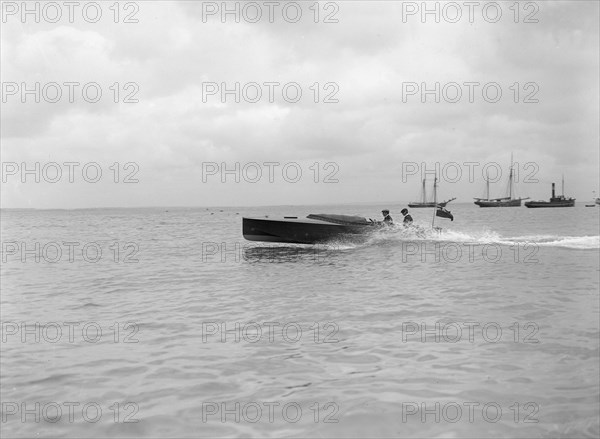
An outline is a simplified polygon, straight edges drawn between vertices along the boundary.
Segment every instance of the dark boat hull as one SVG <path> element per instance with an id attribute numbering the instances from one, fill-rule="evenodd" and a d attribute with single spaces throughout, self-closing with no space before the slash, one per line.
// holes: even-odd
<path id="1" fill-rule="evenodd" d="M 564 178 L 563 181 L 563 194 L 556 197 L 555 190 L 555 183 L 552 183 L 552 195 L 549 201 L 530 201 L 525 203 L 525 206 L 529 208 L 537 208 L 574 207 L 576 199 L 574 198 L 568 198 L 564 196 Z"/>
<path id="2" fill-rule="evenodd" d="M 370 223 L 363 219 L 364 222 L 345 222 L 340 220 L 336 223 L 319 219 L 305 218 L 300 219 L 296 218 L 270 219 L 266 218 L 243 218 L 243 235 L 246 240 L 253 241 L 286 243 L 303 244 L 316 244 L 338 239 L 352 238 L 363 235 L 380 227 L 381 223 L 374 222 Z"/>
<path id="3" fill-rule="evenodd" d="M 431 208 L 435 207 L 435 203 L 431 202 L 426 202 L 428 203 L 409 203 L 408 206 L 410 208 Z M 444 207 L 446 203 L 437 203 L 442 207 Z"/>
<path id="4" fill-rule="evenodd" d="M 535 201 L 525 202 L 525 206 L 529 208 L 544 208 L 567 207 L 575 207 L 575 200 L 574 200 L 556 201 L 558 202 L 546 201 Z"/>
<path id="5" fill-rule="evenodd" d="M 514 199 L 510 200 L 497 201 L 489 200 L 480 200 L 473 202 L 480 207 L 520 207 L 521 205 L 522 199 Z"/>

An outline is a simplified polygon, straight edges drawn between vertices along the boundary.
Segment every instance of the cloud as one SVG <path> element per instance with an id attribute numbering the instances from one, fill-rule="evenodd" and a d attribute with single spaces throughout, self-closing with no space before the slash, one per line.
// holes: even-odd
<path id="1" fill-rule="evenodd" d="M 11 17 L 2 29 L 2 79 L 20 85 L 79 82 L 75 102 L 33 102 L 32 95 L 2 95 L 2 161 L 96 161 L 103 164 L 137 162 L 144 179 L 132 189 L 107 184 L 90 195 L 90 185 L 70 185 L 59 191 L 41 185 L 23 188 L 13 182 L 3 187 L 2 207 L 17 207 L 23 204 L 56 207 L 133 205 L 290 203 L 292 194 L 299 203 L 328 201 L 331 197 L 344 202 L 363 201 L 368 187 L 376 188 L 379 199 L 414 199 L 415 185 L 400 184 L 403 162 L 497 162 L 507 166 L 511 151 L 521 163 L 536 162 L 544 179 L 555 179 L 564 171 L 575 194 L 598 188 L 598 50 L 598 2 L 538 2 L 537 23 L 522 23 L 529 10 L 521 9 L 518 24 L 506 3 L 499 23 L 488 23 L 477 11 L 471 24 L 465 12 L 458 24 L 402 15 L 403 2 L 319 2 L 316 24 L 314 4 L 302 3 L 302 19 L 292 24 L 277 10 L 272 24 L 265 17 L 257 23 L 203 15 L 207 2 L 139 3 L 138 23 L 115 23 L 107 5 L 101 22 L 22 23 Z M 202 184 L 202 163 L 244 163 L 265 161 L 298 162 L 306 169 L 313 163 L 336 163 L 344 180 L 335 185 L 219 184 Z M 103 93 L 100 101 L 92 104 L 81 97 L 80 88 L 89 83 L 98 83 Z M 468 199 L 480 192 L 480 181 L 452 186 L 459 198 Z M 303 95 L 298 103 L 282 92 L 285 84 L 296 83 Z M 485 84 L 497 83 L 503 93 L 498 102 L 491 102 L 495 87 L 482 94 Z M 248 83 L 257 83 L 262 94 L 257 103 L 248 102 L 257 90 Z M 233 90 L 239 82 L 239 103 L 233 93 L 221 95 L 223 86 Z M 220 88 L 214 95 L 206 94 L 209 81 Z M 416 94 L 406 94 L 408 82 L 418 85 Z M 431 91 L 438 82 L 440 103 Z M 470 82 L 478 83 L 469 102 Z M 270 103 L 268 83 L 276 83 Z M 138 103 L 124 103 L 126 96 L 134 96 Z M 452 104 L 457 88 L 462 96 Z M 327 16 L 338 22 L 324 23 Z"/>

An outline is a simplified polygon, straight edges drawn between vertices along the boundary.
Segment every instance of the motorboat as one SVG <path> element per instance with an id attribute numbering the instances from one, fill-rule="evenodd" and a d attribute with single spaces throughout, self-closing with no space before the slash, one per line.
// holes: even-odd
<path id="1" fill-rule="evenodd" d="M 308 214 L 305 219 L 294 216 L 285 216 L 281 218 L 271 218 L 267 216 L 263 218 L 242 218 L 242 229 L 243 237 L 250 241 L 302 244 L 316 244 L 339 240 L 362 240 L 372 232 L 393 226 L 383 221 L 375 221 L 361 216 L 333 214 Z M 431 226 L 433 231 L 440 233 L 442 228 L 434 226 L 436 217 L 448 218 L 454 220 L 452 213 L 444 208 L 437 201 L 437 176 L 434 180 L 434 196 L 433 200 L 434 212 Z M 420 234 L 424 232 L 417 227 L 413 226 Z"/>
<path id="2" fill-rule="evenodd" d="M 253 241 L 304 244 L 316 244 L 341 239 L 356 238 L 385 226 L 385 223 L 371 220 L 359 216 L 330 214 L 311 214 L 304 218 L 299 218 L 295 216 L 286 216 L 282 218 L 243 218 L 243 235 L 246 240 Z"/>

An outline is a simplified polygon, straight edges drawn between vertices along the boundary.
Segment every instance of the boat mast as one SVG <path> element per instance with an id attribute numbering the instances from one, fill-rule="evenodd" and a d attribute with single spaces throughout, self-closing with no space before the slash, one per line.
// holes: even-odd
<path id="1" fill-rule="evenodd" d="M 564 198 L 564 174 L 562 174 L 562 195 Z"/>
<path id="2" fill-rule="evenodd" d="M 432 228 L 434 228 L 435 221 L 437 209 L 437 174 L 434 178 L 433 192 L 434 196 L 434 206 L 432 224 Z"/>
<path id="3" fill-rule="evenodd" d="M 513 185 L 513 155 L 511 152 L 511 162 L 509 176 L 509 199 L 512 199 Z"/>
<path id="4" fill-rule="evenodd" d="M 422 202 L 425 203 L 426 203 L 426 179 L 424 178 L 422 182 Z"/>
<path id="5" fill-rule="evenodd" d="M 489 171 L 487 171 L 486 174 L 486 200 L 490 201 L 489 200 L 490 198 L 489 195 Z"/>

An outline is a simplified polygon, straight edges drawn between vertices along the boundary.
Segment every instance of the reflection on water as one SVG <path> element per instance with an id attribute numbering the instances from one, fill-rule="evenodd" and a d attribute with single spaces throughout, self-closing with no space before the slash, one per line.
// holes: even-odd
<path id="1" fill-rule="evenodd" d="M 251 263 L 263 262 L 274 263 L 299 262 L 311 261 L 316 262 L 323 261 L 332 257 L 339 248 L 339 246 L 322 244 L 312 246 L 288 245 L 265 245 L 264 244 L 250 247 L 244 246 L 243 253 L 245 261 Z"/>

